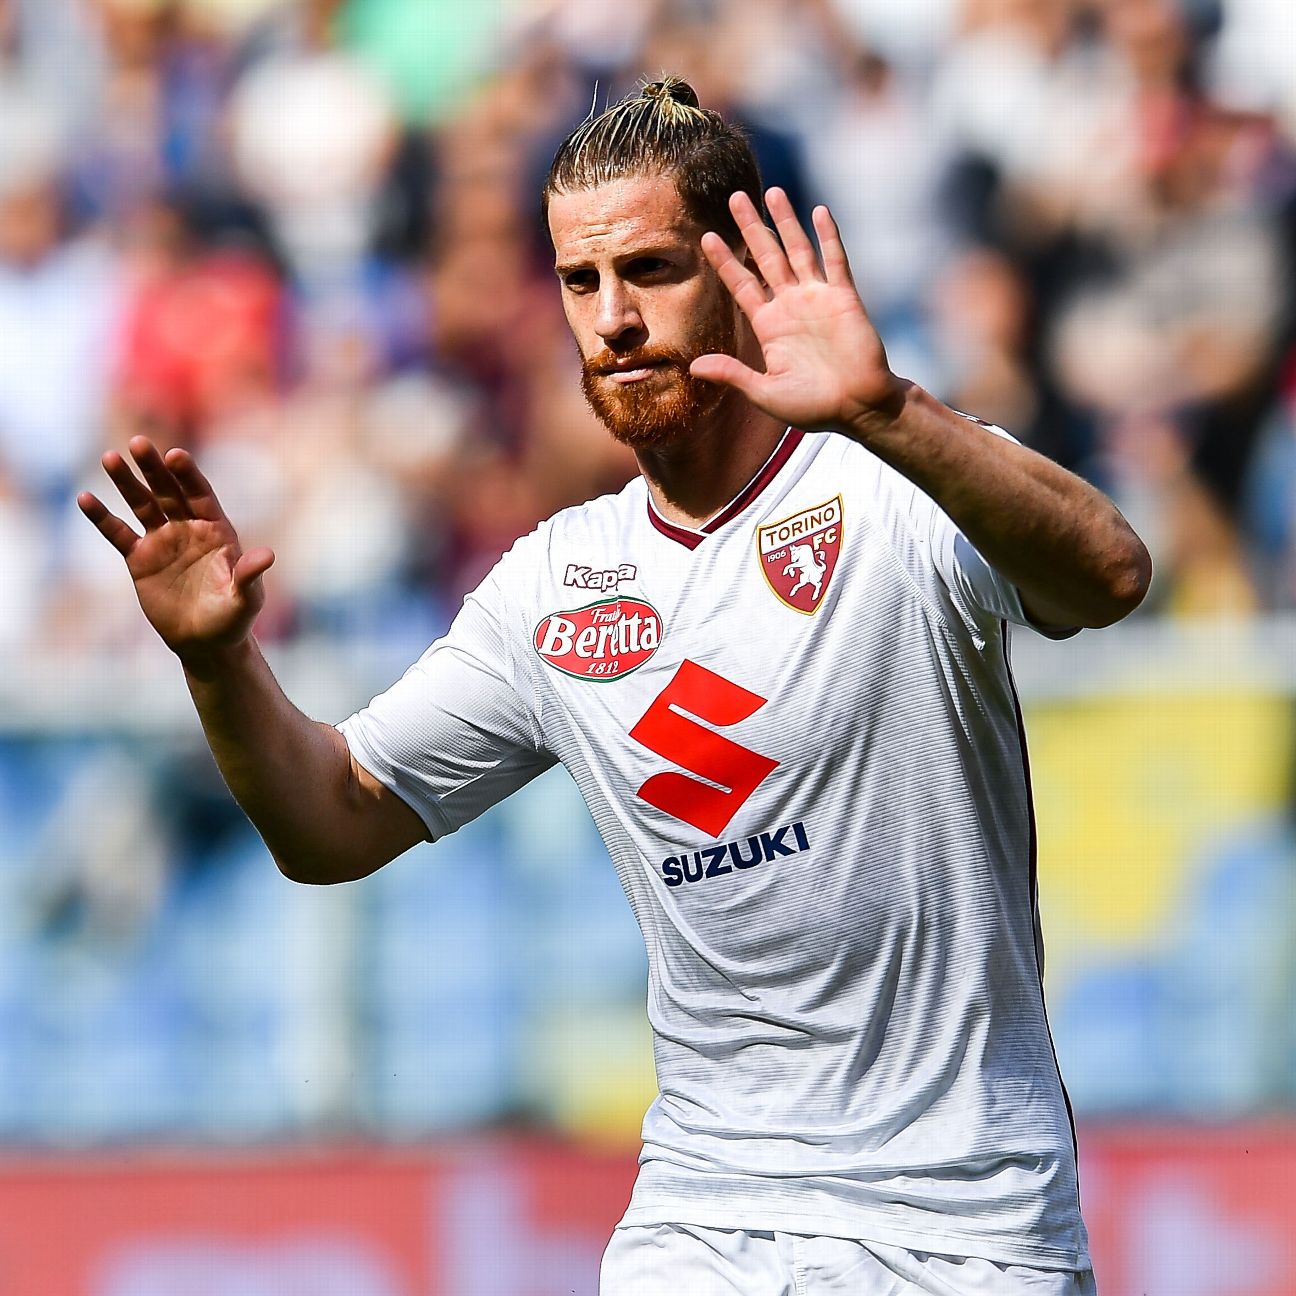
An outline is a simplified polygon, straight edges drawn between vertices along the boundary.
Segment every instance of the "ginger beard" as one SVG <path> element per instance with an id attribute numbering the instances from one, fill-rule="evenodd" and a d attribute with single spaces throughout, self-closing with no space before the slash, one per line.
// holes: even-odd
<path id="1" fill-rule="evenodd" d="M 690 363 L 699 356 L 714 353 L 736 354 L 737 330 L 732 315 L 727 313 L 712 320 L 689 342 L 688 349 L 646 346 L 619 355 L 608 349 L 582 360 L 582 391 L 591 409 L 615 439 L 637 451 L 663 448 L 693 431 L 702 420 L 714 414 L 738 395 L 732 388 L 694 378 L 689 371 Z M 647 377 L 630 383 L 618 383 L 606 373 L 606 369 L 616 363 L 633 368 L 640 364 L 658 366 Z"/>

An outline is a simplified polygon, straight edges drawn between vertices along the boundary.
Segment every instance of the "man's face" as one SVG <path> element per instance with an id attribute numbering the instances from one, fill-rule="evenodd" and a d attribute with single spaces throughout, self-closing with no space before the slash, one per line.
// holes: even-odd
<path id="1" fill-rule="evenodd" d="M 625 177 L 596 187 L 552 195 L 548 215 L 565 312 L 582 356 L 582 387 L 590 406 L 617 439 L 637 450 L 665 447 L 685 435 L 736 397 L 729 389 L 695 379 L 688 372 L 690 362 L 700 354 L 737 351 L 740 325 L 737 308 L 700 251 L 701 228 L 685 213 L 671 177 L 659 175 Z"/>

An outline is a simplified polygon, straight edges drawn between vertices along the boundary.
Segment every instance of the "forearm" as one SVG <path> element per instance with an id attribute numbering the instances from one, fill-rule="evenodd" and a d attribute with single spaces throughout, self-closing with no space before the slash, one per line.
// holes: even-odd
<path id="1" fill-rule="evenodd" d="M 1111 501 L 1088 483 L 1043 456 L 996 434 L 948 408 L 914 384 L 901 382 L 891 409 L 870 411 L 842 430 L 910 479 L 937 502 L 990 564 L 1020 589 L 1027 611 L 1039 622 L 1054 625 L 1104 626 L 1122 618 L 1139 605 L 1150 581 L 1151 563 L 1146 549 Z"/>
<path id="2" fill-rule="evenodd" d="M 357 783 L 345 741 L 336 728 L 307 718 L 283 693 L 254 639 L 250 637 L 238 645 L 183 660 L 185 678 L 218 768 L 235 798 L 262 837 L 280 869 L 295 881 L 323 883 L 351 880 L 366 875 L 385 862 L 367 819 L 364 791 Z"/>

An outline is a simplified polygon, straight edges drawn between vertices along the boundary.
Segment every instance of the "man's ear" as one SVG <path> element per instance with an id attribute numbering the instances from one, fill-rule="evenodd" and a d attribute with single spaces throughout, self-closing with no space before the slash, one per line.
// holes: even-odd
<path id="1" fill-rule="evenodd" d="M 753 252 L 744 243 L 739 247 L 734 249 L 735 254 L 742 265 L 754 275 L 764 289 L 768 290 L 769 286 L 765 280 L 756 261 Z"/>

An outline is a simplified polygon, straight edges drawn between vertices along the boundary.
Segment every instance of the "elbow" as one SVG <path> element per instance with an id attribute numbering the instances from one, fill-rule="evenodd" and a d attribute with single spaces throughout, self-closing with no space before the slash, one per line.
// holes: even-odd
<path id="1" fill-rule="evenodd" d="M 276 866 L 283 877 L 292 882 L 307 885 L 316 885 L 328 882 L 332 879 L 322 875 L 317 861 L 307 854 L 296 852 L 288 853 L 272 850 L 271 854 Z"/>
<path id="2" fill-rule="evenodd" d="M 289 855 L 275 851 L 271 851 L 272 858 L 281 875 L 289 881 L 304 884 L 311 884 L 317 880 L 309 865 L 309 861 L 298 855 Z"/>
<path id="3" fill-rule="evenodd" d="M 1113 624 L 1125 618 L 1141 605 L 1149 590 L 1153 574 L 1153 565 L 1149 551 L 1139 538 L 1131 531 L 1108 563 L 1105 575 L 1106 609 L 1102 619 L 1096 622 L 1095 628 Z"/>
<path id="4" fill-rule="evenodd" d="M 381 862 L 369 862 L 354 858 L 339 859 L 306 850 L 279 851 L 272 848 L 271 855 L 280 873 L 287 879 L 295 883 L 314 886 L 329 885 L 358 880 L 381 868 Z"/>

